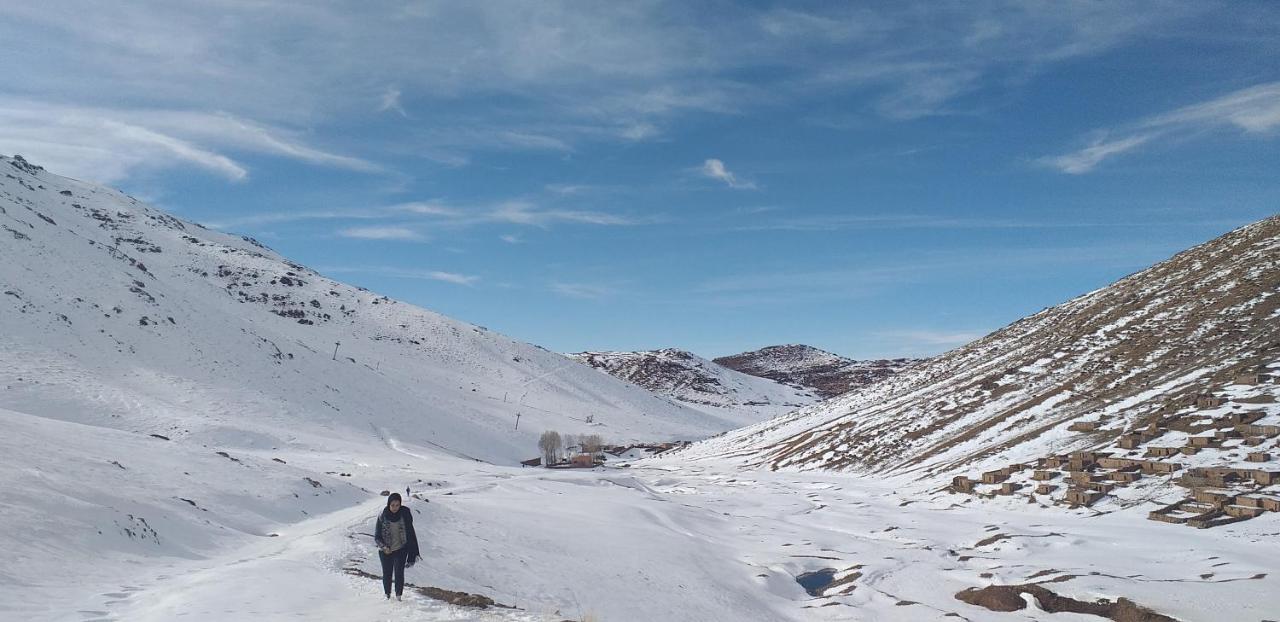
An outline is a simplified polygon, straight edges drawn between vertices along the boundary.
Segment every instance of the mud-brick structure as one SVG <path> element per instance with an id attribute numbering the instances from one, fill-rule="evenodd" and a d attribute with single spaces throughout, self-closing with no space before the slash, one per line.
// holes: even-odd
<path id="1" fill-rule="evenodd" d="M 1229 413 L 1222 418 L 1223 422 L 1233 426 L 1243 424 L 1252 424 L 1265 416 L 1265 412 L 1260 410 L 1239 412 Z"/>
<path id="2" fill-rule="evenodd" d="M 1193 499 L 1198 502 L 1218 506 L 1234 502 L 1237 495 L 1231 493 L 1227 491 L 1220 490 L 1202 489 L 1194 492 Z"/>
<path id="3" fill-rule="evenodd" d="M 997 494 L 1004 495 L 1011 495 L 1013 494 L 1022 488 L 1022 484 L 1011 482 L 1003 482 Z"/>
<path id="4" fill-rule="evenodd" d="M 1035 494 L 1048 495 L 1054 492 L 1058 487 L 1057 485 L 1053 484 L 1039 484 L 1035 489 Z"/>
<path id="5" fill-rule="evenodd" d="M 1249 374 L 1244 374 L 1237 376 L 1233 379 L 1233 384 L 1240 385 L 1256 385 L 1265 383 L 1268 379 L 1266 375 L 1254 373 Z"/>
<path id="6" fill-rule="evenodd" d="M 1165 457 L 1177 455 L 1179 452 L 1179 448 L 1175 447 L 1147 447 L 1145 455 L 1148 457 Z"/>
<path id="7" fill-rule="evenodd" d="M 1067 491 L 1065 497 L 1065 501 L 1073 506 L 1091 506 L 1103 497 L 1105 493 L 1084 489 L 1074 488 Z"/>
<path id="8" fill-rule="evenodd" d="M 1193 436 L 1188 438 L 1188 446 L 1202 448 L 1213 447 L 1218 444 L 1218 440 L 1212 436 Z"/>
<path id="9" fill-rule="evenodd" d="M 1210 409 L 1220 407 L 1225 403 L 1225 399 L 1222 397 L 1209 394 L 1204 394 L 1196 397 L 1195 402 L 1196 407 L 1203 409 Z"/>
<path id="10" fill-rule="evenodd" d="M 1007 479 L 1010 475 L 1002 469 L 984 472 L 982 475 L 982 482 L 986 484 L 995 484 L 1000 483 Z"/>
<path id="11" fill-rule="evenodd" d="M 1117 444 L 1123 449 L 1127 449 L 1129 450 L 1136 449 L 1146 440 L 1144 436 L 1139 434 L 1125 434 L 1120 437 Z"/>
<path id="12" fill-rule="evenodd" d="M 1250 507 L 1237 505 L 1227 505 L 1222 509 L 1226 515 L 1237 518 L 1254 518 L 1260 516 L 1265 511 L 1261 508 Z"/>
<path id="13" fill-rule="evenodd" d="M 1074 483 L 1078 485 L 1087 484 L 1103 480 L 1104 476 L 1100 474 L 1095 474 L 1085 471 L 1073 471 L 1069 473 L 1069 479 Z"/>
<path id="14" fill-rule="evenodd" d="M 1059 475 L 1058 471 L 1052 470 L 1035 470 L 1032 475 L 1032 479 L 1038 481 L 1046 481 L 1054 479 Z"/>
<path id="15" fill-rule="evenodd" d="M 1132 471 L 1116 471 L 1110 474 L 1113 481 L 1124 484 L 1132 483 L 1138 481 L 1142 476 L 1142 472 Z"/>
<path id="16" fill-rule="evenodd" d="M 1077 432 L 1093 432 L 1097 430 L 1099 426 L 1099 423 L 1095 421 L 1078 421 L 1068 425 L 1068 431 Z"/>
<path id="17" fill-rule="evenodd" d="M 1271 458 L 1270 454 L 1262 451 L 1250 452 L 1247 456 L 1246 460 L 1249 462 L 1269 462 Z"/>
<path id="18" fill-rule="evenodd" d="M 963 493 L 973 493 L 977 482 L 965 476 L 957 476 L 953 478 L 951 487 L 953 491 Z"/>
<path id="19" fill-rule="evenodd" d="M 1245 435 L 1254 436 L 1259 436 L 1269 438 L 1280 436 L 1280 425 L 1241 424 L 1235 426 L 1236 430 Z"/>

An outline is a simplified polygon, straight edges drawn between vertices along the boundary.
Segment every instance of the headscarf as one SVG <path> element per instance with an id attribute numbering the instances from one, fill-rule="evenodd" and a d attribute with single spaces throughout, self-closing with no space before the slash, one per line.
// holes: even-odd
<path id="1" fill-rule="evenodd" d="M 392 522 L 399 522 L 405 510 L 401 497 L 398 493 L 391 493 L 388 497 L 387 502 L 387 506 L 384 510 L 383 515 L 385 520 Z M 399 511 L 391 512 L 390 505 L 392 501 L 401 501 L 401 507 Z"/>

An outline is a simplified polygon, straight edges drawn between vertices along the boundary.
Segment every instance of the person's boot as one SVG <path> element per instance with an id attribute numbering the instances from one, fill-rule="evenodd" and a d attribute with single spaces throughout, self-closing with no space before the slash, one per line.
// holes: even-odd
<path id="1" fill-rule="evenodd" d="M 391 596 L 390 592 L 387 592 L 385 595 L 386 599 L 388 599 L 389 600 Z"/>
<path id="2" fill-rule="evenodd" d="M 402 599 L 402 595 L 398 593 L 396 595 L 397 601 L 401 601 Z"/>

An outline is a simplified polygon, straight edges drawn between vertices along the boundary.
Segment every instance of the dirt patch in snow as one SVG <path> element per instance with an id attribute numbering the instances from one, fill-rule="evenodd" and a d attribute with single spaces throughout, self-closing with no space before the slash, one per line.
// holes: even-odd
<path id="1" fill-rule="evenodd" d="M 1064 612 L 1094 615 L 1118 622 L 1178 622 L 1175 618 L 1160 614 L 1124 598 L 1120 598 L 1114 602 L 1104 599 L 1092 603 L 1058 595 L 1038 585 L 994 585 L 983 588 L 970 588 L 956 594 L 958 600 L 994 611 L 1005 612 L 1018 611 L 1027 607 L 1022 594 L 1031 594 L 1044 611 L 1052 613 Z"/>

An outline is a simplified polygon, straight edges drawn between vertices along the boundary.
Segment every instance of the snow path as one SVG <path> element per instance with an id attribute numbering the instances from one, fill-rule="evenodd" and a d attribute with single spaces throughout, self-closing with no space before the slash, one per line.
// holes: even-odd
<path id="1" fill-rule="evenodd" d="M 1273 516 L 1210 531 L 1149 524 L 1137 514 L 1073 515 L 1049 508 L 964 504 L 964 497 L 946 494 L 906 505 L 890 484 L 837 475 L 736 472 L 703 467 L 676 470 L 641 466 L 631 468 L 576 472 L 499 468 L 453 473 L 444 489 L 428 490 L 430 501 L 412 500 L 425 559 L 406 574 L 410 583 L 485 594 L 523 611 L 468 611 L 414 596 L 405 603 L 385 603 L 376 580 L 341 573 L 348 564 L 379 574 L 369 534 L 380 497 L 280 530 L 280 536 L 201 561 L 167 563 L 148 580 L 129 583 L 134 590 L 102 605 L 103 620 L 235 619 L 274 620 L 557 620 L 587 616 L 606 621 L 686 620 L 1044 620 L 1066 622 L 1101 619 L 1024 610 L 1016 614 L 995 613 L 956 601 L 952 595 L 968 587 L 1070 578 L 1044 584 L 1052 591 L 1082 599 L 1127 597 L 1183 620 L 1252 620 L 1280 609 L 1274 563 L 1280 520 Z M 819 597 L 807 596 L 793 578 L 825 567 L 850 580 Z"/>

